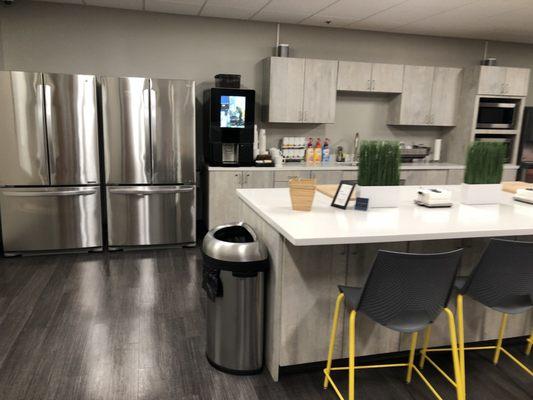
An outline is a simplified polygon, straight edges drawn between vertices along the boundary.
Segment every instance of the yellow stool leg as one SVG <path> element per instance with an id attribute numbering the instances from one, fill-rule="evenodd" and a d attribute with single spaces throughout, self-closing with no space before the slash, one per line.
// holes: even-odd
<path id="1" fill-rule="evenodd" d="M 454 316 L 452 312 L 448 307 L 444 309 L 448 317 L 450 339 L 452 351 L 452 356 L 454 369 L 454 373 L 456 385 L 457 400 L 464 400 L 466 396 L 463 389 L 462 376 L 462 372 L 459 360 L 459 350 L 458 352 L 456 329 Z"/>
<path id="2" fill-rule="evenodd" d="M 408 368 L 406 379 L 406 382 L 409 383 L 411 382 L 413 368 L 415 355 L 417 340 L 418 336 L 418 332 L 414 332 L 411 336 L 411 344 L 409 357 Z"/>
<path id="3" fill-rule="evenodd" d="M 464 396 L 466 397 L 466 373 L 465 360 L 464 337 L 464 325 L 463 302 L 463 296 L 458 294 L 457 299 L 457 307 L 458 329 L 458 335 L 459 355 L 459 359 L 462 372 L 462 380 Z"/>
<path id="4" fill-rule="evenodd" d="M 356 311 L 352 310 L 350 313 L 349 322 L 349 400 L 355 400 L 355 345 L 356 347 L 355 338 L 355 327 Z"/>
<path id="5" fill-rule="evenodd" d="M 503 338 L 507 321 L 507 319 L 508 315 L 504 313 L 502 316 L 502 318 L 500 326 L 499 334 L 495 351 L 493 359 L 493 363 L 496 364 L 498 363 L 502 345 Z"/>
<path id="6" fill-rule="evenodd" d="M 528 339 L 528 344 L 526 350 L 526 355 L 530 355 L 533 345 L 533 330 L 529 338 Z"/>
<path id="7" fill-rule="evenodd" d="M 430 339 L 431 333 L 431 325 L 428 325 L 425 329 L 424 333 L 423 346 L 421 352 L 419 363 L 420 370 L 424 368 L 425 361 L 425 358 Z"/>
<path id="8" fill-rule="evenodd" d="M 328 375 L 331 371 L 332 359 L 334 350 L 335 338 L 337 330 L 340 310 L 341 305 L 344 298 L 344 294 L 340 293 L 337 297 L 332 326 L 330 337 L 329 348 L 327 361 L 326 372 Z M 326 374 L 324 379 L 323 388 L 327 389 L 329 382 Z"/>

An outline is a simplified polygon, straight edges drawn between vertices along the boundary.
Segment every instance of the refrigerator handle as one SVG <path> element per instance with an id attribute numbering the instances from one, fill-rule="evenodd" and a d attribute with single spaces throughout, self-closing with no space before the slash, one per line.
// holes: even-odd
<path id="1" fill-rule="evenodd" d="M 82 196 L 93 195 L 97 193 L 96 188 L 91 190 L 74 190 L 52 191 L 5 191 L 3 196 L 24 197 L 47 197 L 70 196 Z"/>
<path id="2" fill-rule="evenodd" d="M 180 187 L 160 188 L 110 188 L 108 193 L 115 194 L 140 195 L 144 196 L 145 195 L 166 194 L 181 193 L 185 193 L 194 191 L 194 186 L 178 186 Z"/>
<path id="3" fill-rule="evenodd" d="M 150 89 L 144 89 L 143 91 L 144 119 L 145 130 L 146 134 L 150 134 L 150 99 L 149 95 L 150 93 Z"/>
<path id="4" fill-rule="evenodd" d="M 48 147 L 49 169 L 50 177 L 55 176 L 56 170 L 56 164 L 54 146 L 51 142 L 55 136 L 52 115 L 52 88 L 49 84 L 44 84 L 44 97 L 45 123 L 47 135 Z"/>

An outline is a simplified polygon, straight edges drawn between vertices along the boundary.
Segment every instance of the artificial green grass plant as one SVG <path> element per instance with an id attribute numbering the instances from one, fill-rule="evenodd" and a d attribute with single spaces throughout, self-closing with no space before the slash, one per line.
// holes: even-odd
<path id="1" fill-rule="evenodd" d="M 401 160 L 399 143 L 390 141 L 363 141 L 360 148 L 359 165 L 359 171 L 358 184 L 361 186 L 397 186 L 400 182 L 400 164 Z"/>
<path id="2" fill-rule="evenodd" d="M 505 145 L 501 143 L 487 142 L 478 142 L 473 143 L 468 150 L 464 180 L 465 184 L 497 184 L 501 182 L 506 151 Z"/>

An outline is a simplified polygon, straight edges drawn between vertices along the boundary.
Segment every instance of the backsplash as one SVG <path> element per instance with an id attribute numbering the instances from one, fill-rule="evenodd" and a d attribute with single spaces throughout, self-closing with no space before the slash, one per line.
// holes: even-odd
<path id="1" fill-rule="evenodd" d="M 395 140 L 409 144 L 424 144 L 433 147 L 434 140 L 440 138 L 446 133 L 448 129 L 420 127 L 397 127 L 387 125 L 389 103 L 393 95 L 371 94 L 337 92 L 336 116 L 334 124 L 283 124 L 259 123 L 261 127 L 266 129 L 268 147 L 278 146 L 283 136 L 297 136 L 329 138 L 333 150 L 339 145 L 343 146 L 346 151 L 351 149 L 355 132 L 359 132 L 362 140 L 369 139 L 378 139 Z"/>

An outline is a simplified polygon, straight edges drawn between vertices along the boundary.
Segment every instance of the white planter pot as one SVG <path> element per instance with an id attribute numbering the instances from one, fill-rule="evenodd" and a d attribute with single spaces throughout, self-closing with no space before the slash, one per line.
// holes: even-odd
<path id="1" fill-rule="evenodd" d="M 501 184 L 467 184 L 463 183 L 461 186 L 461 203 L 469 205 L 496 204 L 500 203 L 502 197 L 502 193 Z"/>
<path id="2" fill-rule="evenodd" d="M 356 197 L 369 198 L 369 208 L 390 208 L 399 206 L 400 186 L 356 186 Z"/>

